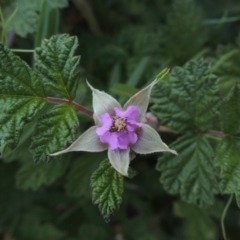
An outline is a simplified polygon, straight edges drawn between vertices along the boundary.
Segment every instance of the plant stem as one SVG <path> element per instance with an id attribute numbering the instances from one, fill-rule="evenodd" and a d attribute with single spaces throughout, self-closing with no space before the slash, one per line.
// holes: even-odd
<path id="1" fill-rule="evenodd" d="M 222 138 L 226 136 L 226 134 L 220 131 L 216 130 L 207 130 L 207 133 L 214 136 Z"/>
<path id="2" fill-rule="evenodd" d="M 21 52 L 32 53 L 36 50 L 28 49 L 9 49 L 13 52 Z"/>
<path id="3" fill-rule="evenodd" d="M 230 205 L 233 198 L 233 194 L 231 194 L 229 199 L 223 211 L 221 218 L 221 224 L 222 232 L 224 240 L 227 240 L 227 238 L 224 224 L 224 220 L 228 209 Z"/>
<path id="4" fill-rule="evenodd" d="M 71 100 L 63 99 L 55 98 L 51 97 L 47 97 L 47 101 L 50 103 L 56 104 L 67 103 L 74 106 L 77 110 L 78 111 L 82 112 L 87 115 L 91 117 L 93 117 L 93 112 L 90 110 L 75 102 Z"/>

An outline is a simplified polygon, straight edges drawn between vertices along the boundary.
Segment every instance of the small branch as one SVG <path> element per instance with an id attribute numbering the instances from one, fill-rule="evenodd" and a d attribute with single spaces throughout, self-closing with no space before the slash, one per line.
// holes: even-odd
<path id="1" fill-rule="evenodd" d="M 222 138 L 226 137 L 226 134 L 220 131 L 214 130 L 207 130 L 206 133 L 208 133 L 208 134 Z"/>
<path id="2" fill-rule="evenodd" d="M 226 232 L 224 222 L 225 217 L 228 209 L 231 203 L 233 198 L 233 194 L 231 194 L 227 203 L 223 211 L 221 218 L 221 224 L 222 232 L 224 240 L 227 240 Z"/>
<path id="3" fill-rule="evenodd" d="M 77 110 L 78 111 L 79 111 L 91 117 L 93 117 L 93 112 L 90 110 L 75 102 L 70 100 L 64 99 L 55 98 L 51 97 L 47 97 L 47 101 L 50 103 L 56 104 L 67 103 L 74 106 Z"/>

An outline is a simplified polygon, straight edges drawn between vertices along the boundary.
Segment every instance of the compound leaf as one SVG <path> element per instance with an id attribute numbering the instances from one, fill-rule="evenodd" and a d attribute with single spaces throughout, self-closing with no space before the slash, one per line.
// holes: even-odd
<path id="1" fill-rule="evenodd" d="M 154 104 L 151 110 L 160 118 L 162 125 L 168 126 L 177 131 L 194 130 L 206 130 L 212 127 L 217 113 L 217 109 L 219 105 L 219 98 L 217 94 L 218 91 L 216 77 L 210 74 L 208 63 L 201 59 L 196 61 L 193 60 L 187 63 L 185 67 L 177 67 L 173 68 L 168 81 L 160 81 L 153 90 L 152 97 Z"/>
<path id="2" fill-rule="evenodd" d="M 54 89 L 63 97 L 70 100 L 74 98 L 75 94 L 78 84 L 78 75 L 76 72 L 76 68 L 79 62 L 79 56 L 73 56 L 76 48 L 78 44 L 77 37 L 71 37 L 65 33 L 61 35 L 56 35 L 52 36 L 49 40 L 44 39 L 41 47 L 36 48 L 35 55 L 35 67 L 41 75 L 45 85 Z"/>
<path id="3" fill-rule="evenodd" d="M 122 196 L 124 188 L 123 187 L 123 183 L 124 179 L 122 175 L 115 170 L 111 165 L 109 161 L 110 160 L 104 160 L 100 165 L 98 169 L 94 172 L 91 178 L 91 185 L 93 189 L 92 196 L 93 194 L 93 202 L 99 206 L 99 209 L 101 213 L 106 219 L 109 218 L 112 213 L 117 209 L 118 209 L 122 201 Z"/>
<path id="4" fill-rule="evenodd" d="M 8 48 L 1 44 L 0 45 L 0 58 L 2 59 L 0 62 L 0 103 L 1 107 L 0 114 L 0 143 L 1 153 L 7 145 L 11 149 L 15 148 L 17 145 L 25 123 L 32 121 L 36 115 L 44 106 L 46 102 L 42 84 L 38 74 L 34 71 L 23 61 L 12 53 Z"/>
<path id="5" fill-rule="evenodd" d="M 31 161 L 28 161 L 23 164 L 16 174 L 16 183 L 18 187 L 24 190 L 26 190 L 30 189 L 35 190 L 39 189 L 42 185 L 49 185 L 53 183 L 56 179 L 62 176 L 65 172 L 67 168 L 69 161 L 64 160 L 66 161 L 60 160 L 62 161 L 53 161 L 46 163 L 36 164 Z"/>
<path id="6" fill-rule="evenodd" d="M 62 105 L 57 105 L 39 119 L 35 128 L 33 138 L 33 142 L 30 149 L 33 154 L 34 161 L 37 162 L 48 161 L 49 157 L 47 154 L 56 152 L 61 150 L 65 148 L 67 144 L 73 142 L 75 139 L 76 128 L 78 127 L 79 123 L 75 107 L 68 104 L 60 104 Z"/>
<path id="7" fill-rule="evenodd" d="M 167 153 L 162 157 L 160 157 L 157 166 L 157 170 L 161 171 L 162 173 L 160 180 L 164 186 L 165 190 L 173 194 L 180 193 L 182 199 L 188 203 L 193 203 L 204 207 L 213 204 L 214 200 L 214 193 L 218 193 L 218 186 L 212 158 L 213 158 L 214 154 L 213 150 L 204 135 L 195 135 L 189 133 L 179 139 L 171 145 L 171 148 L 176 150 L 179 153 L 178 157 Z"/>

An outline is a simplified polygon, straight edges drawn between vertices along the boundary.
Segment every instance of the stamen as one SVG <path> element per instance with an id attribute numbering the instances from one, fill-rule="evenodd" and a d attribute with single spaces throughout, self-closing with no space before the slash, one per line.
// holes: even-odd
<path id="1" fill-rule="evenodd" d="M 110 129 L 110 132 L 119 132 L 126 129 L 126 118 L 122 118 L 117 116 L 112 116 L 113 123 Z"/>

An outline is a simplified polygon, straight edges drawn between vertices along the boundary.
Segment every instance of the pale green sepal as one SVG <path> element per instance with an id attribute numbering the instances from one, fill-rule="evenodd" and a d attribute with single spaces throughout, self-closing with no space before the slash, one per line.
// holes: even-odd
<path id="1" fill-rule="evenodd" d="M 126 149 L 128 150 L 119 150 L 121 149 L 115 150 L 108 150 L 108 157 L 111 164 L 113 168 L 117 170 L 120 173 L 125 176 L 128 176 L 128 171 L 130 160 L 130 148 Z"/>
<path id="2" fill-rule="evenodd" d="M 146 87 L 131 97 L 125 104 L 123 108 L 124 110 L 129 106 L 133 105 L 138 107 L 140 111 L 139 119 L 141 120 L 144 116 L 147 110 L 149 102 L 152 89 L 155 84 L 156 84 L 168 74 L 170 70 L 169 68 L 165 68 L 159 73 L 154 81 Z"/>
<path id="3" fill-rule="evenodd" d="M 96 133 L 96 126 L 94 126 L 90 128 L 85 132 L 76 140 L 66 149 L 55 153 L 49 154 L 47 155 L 52 156 L 54 156 L 65 153 L 75 151 L 97 152 L 100 152 L 105 150 L 109 147 L 107 145 L 100 142 L 99 138 Z"/>
<path id="4" fill-rule="evenodd" d="M 159 135 L 153 128 L 146 124 L 143 124 L 141 128 L 142 131 L 139 134 L 139 138 L 137 142 L 132 146 L 132 150 L 140 154 L 147 154 L 157 152 L 162 152 L 167 151 L 177 155 L 177 152 L 174 150 L 169 149 L 169 148 L 161 139 Z"/>
<path id="5" fill-rule="evenodd" d="M 171 68 L 166 68 L 164 69 L 158 74 L 156 78 L 157 82 L 161 80 L 169 73 L 170 69 Z"/>
<path id="6" fill-rule="evenodd" d="M 150 98 L 151 92 L 151 91 L 153 87 L 159 80 L 157 79 L 155 79 L 152 83 L 140 91 L 138 92 L 129 99 L 125 104 L 123 108 L 125 110 L 126 110 L 128 106 L 137 106 L 140 112 L 139 119 L 141 120 L 144 116 L 147 110 Z"/>
<path id="7" fill-rule="evenodd" d="M 110 95 L 104 92 L 105 91 L 100 91 L 94 88 L 87 82 L 88 85 L 92 91 L 93 99 L 93 106 L 94 116 L 98 119 L 100 118 L 103 113 L 107 113 L 112 114 L 115 107 L 122 109 L 121 106 L 116 99 L 115 99 Z"/>

